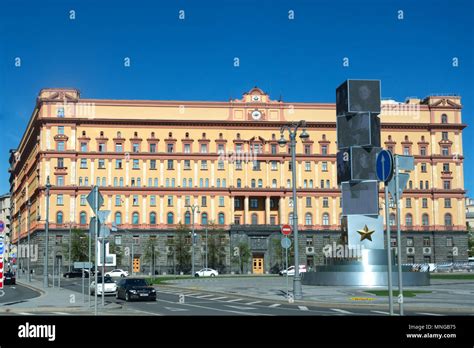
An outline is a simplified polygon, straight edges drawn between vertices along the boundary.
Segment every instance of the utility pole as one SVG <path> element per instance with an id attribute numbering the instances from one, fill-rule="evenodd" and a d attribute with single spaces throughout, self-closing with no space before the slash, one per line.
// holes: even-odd
<path id="1" fill-rule="evenodd" d="M 49 238 L 49 212 L 50 190 L 51 186 L 49 176 L 47 176 L 46 183 L 46 211 L 45 234 L 45 248 L 44 259 L 43 282 L 43 287 L 45 288 L 49 287 L 48 272 L 48 260 L 49 254 L 48 250 Z"/>
<path id="2" fill-rule="evenodd" d="M 191 276 L 194 276 L 195 272 L 195 259 L 194 255 L 195 251 L 195 228 L 194 230 L 195 218 L 194 220 L 195 213 L 199 214 L 200 212 L 199 207 L 200 209 L 199 205 L 196 204 L 192 205 L 186 205 L 187 211 L 191 213 L 192 225 L 192 231 L 191 235 L 192 241 L 191 239 L 192 249 L 192 262 Z"/>
<path id="3" fill-rule="evenodd" d="M 71 265 L 72 261 L 71 258 L 72 240 L 72 222 L 70 222 L 69 225 L 69 253 L 68 258 L 69 264 L 68 271 L 71 272 Z"/>

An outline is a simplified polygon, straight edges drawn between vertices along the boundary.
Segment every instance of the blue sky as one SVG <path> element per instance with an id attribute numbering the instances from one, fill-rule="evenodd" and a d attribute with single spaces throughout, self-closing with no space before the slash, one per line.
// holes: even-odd
<path id="1" fill-rule="evenodd" d="M 33 1 L 1 0 L 0 5 L 0 118 L 3 134 L 0 144 L 0 193 L 8 192 L 8 150 L 17 146 L 29 120 L 39 89 L 47 87 L 77 87 L 85 98 L 205 100 L 226 100 L 238 97 L 256 84 L 276 99 L 281 95 L 285 101 L 335 102 L 335 87 L 348 78 L 373 78 L 382 80 L 382 96 L 404 101 L 407 96 L 423 97 L 432 93 L 456 93 L 462 95 L 464 123 L 470 124 L 474 107 L 474 2 L 470 0 L 416 0 L 360 0 L 356 1 L 306 0 L 194 0 L 186 1 L 56 0 Z M 465 174 L 473 171 L 474 130 L 469 127 L 464 131 Z M 466 175 L 466 188 L 472 193 L 474 182 Z M 125 57 L 131 58 L 131 68 L 125 68 L 122 63 Z M 342 57 L 349 57 L 350 67 L 342 67 Z M 459 57 L 459 67 L 452 67 L 452 57 Z M 179 10 L 185 10 L 185 20 L 178 20 Z M 69 20 L 70 10 L 75 10 L 76 20 Z M 235 56 L 241 60 L 238 69 L 233 65 Z M 294 10 L 294 20 L 287 19 L 289 10 Z M 21 67 L 15 67 L 15 57 L 21 58 Z M 403 11 L 404 20 L 397 19 L 399 9 Z"/>

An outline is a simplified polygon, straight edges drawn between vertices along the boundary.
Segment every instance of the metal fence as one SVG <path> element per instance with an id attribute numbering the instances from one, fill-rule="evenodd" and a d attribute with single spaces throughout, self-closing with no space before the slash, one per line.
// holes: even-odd
<path id="1" fill-rule="evenodd" d="M 411 267 L 412 271 L 419 272 L 460 272 L 465 271 L 469 272 L 474 271 L 474 263 L 470 262 L 444 262 L 440 263 L 429 263 L 407 264 L 402 265 L 405 266 Z"/>

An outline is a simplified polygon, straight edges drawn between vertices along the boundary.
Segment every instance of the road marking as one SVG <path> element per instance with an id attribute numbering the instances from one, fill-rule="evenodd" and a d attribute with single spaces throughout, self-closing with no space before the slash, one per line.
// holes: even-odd
<path id="1" fill-rule="evenodd" d="M 226 307 L 228 307 L 240 310 L 253 310 L 257 308 L 251 307 L 240 306 L 226 305 Z"/>
<path id="2" fill-rule="evenodd" d="M 308 311 L 309 310 L 308 307 L 304 306 L 298 306 L 299 309 L 303 311 Z"/>
<path id="3" fill-rule="evenodd" d="M 200 296 L 197 296 L 197 298 L 206 298 L 214 296 L 215 295 L 204 295 Z"/>
<path id="4" fill-rule="evenodd" d="M 355 314 L 353 313 L 345 310 L 339 309 L 333 309 L 331 308 L 332 311 L 334 311 L 345 314 Z"/>
<path id="5" fill-rule="evenodd" d="M 191 293 L 185 294 L 185 296 L 189 296 L 196 297 L 197 295 L 201 295 L 203 293 L 197 292 L 199 293 Z"/>
<path id="6" fill-rule="evenodd" d="M 430 316 L 442 316 L 442 314 L 430 313 L 421 312 L 417 312 L 416 314 L 420 314 Z"/>
<path id="7" fill-rule="evenodd" d="M 139 312 L 144 313 L 148 315 L 162 316 L 163 315 L 158 313 L 152 312 L 151 312 L 140 310 L 133 308 L 132 310 L 136 312 Z"/>
<path id="8" fill-rule="evenodd" d="M 51 313 L 59 315 L 72 315 L 72 314 L 64 312 L 51 312 Z"/>
<path id="9" fill-rule="evenodd" d="M 226 301 L 224 302 L 236 302 L 244 300 L 240 298 L 236 299 L 234 299 Z"/>
<path id="10" fill-rule="evenodd" d="M 261 301 L 252 301 L 254 302 L 244 303 L 247 305 L 252 305 L 255 304 L 263 302 Z"/>
<path id="11" fill-rule="evenodd" d="M 215 298 L 210 299 L 212 300 L 219 300 L 229 298 L 227 297 L 219 297 Z"/>
<path id="12" fill-rule="evenodd" d="M 24 312 L 20 312 L 17 314 L 31 316 L 35 314 L 32 313 Z"/>
<path id="13" fill-rule="evenodd" d="M 181 308 L 171 307 L 163 307 L 166 309 L 170 311 L 174 311 L 172 312 L 179 311 L 188 311 L 188 309 Z"/>
<path id="14" fill-rule="evenodd" d="M 281 304 L 275 303 L 277 304 L 273 304 L 268 307 L 272 308 L 275 308 L 279 306 L 281 306 Z"/>
<path id="15" fill-rule="evenodd" d="M 388 312 L 382 311 L 372 310 L 371 312 L 380 314 L 389 315 L 391 314 Z"/>

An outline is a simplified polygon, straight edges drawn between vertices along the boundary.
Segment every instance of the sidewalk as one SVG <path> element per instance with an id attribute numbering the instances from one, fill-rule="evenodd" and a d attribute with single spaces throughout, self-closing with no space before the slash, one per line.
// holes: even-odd
<path id="1" fill-rule="evenodd" d="M 47 312 L 62 311 L 85 314 L 94 314 L 94 302 L 92 301 L 89 309 L 88 297 L 86 293 L 84 304 L 82 293 L 77 292 L 62 288 L 58 288 L 56 283 L 53 289 L 50 278 L 50 288 L 43 289 L 43 277 L 32 276 L 31 282 L 28 282 L 25 275 L 23 278 L 17 279 L 17 284 L 40 292 L 41 296 L 15 303 L 11 305 L 5 304 L 0 307 L 0 312 L 4 313 L 27 312 Z M 106 300 L 105 308 L 101 306 L 101 300 L 99 296 L 98 305 L 99 311 L 119 309 L 123 306 L 114 303 L 110 303 Z"/>

